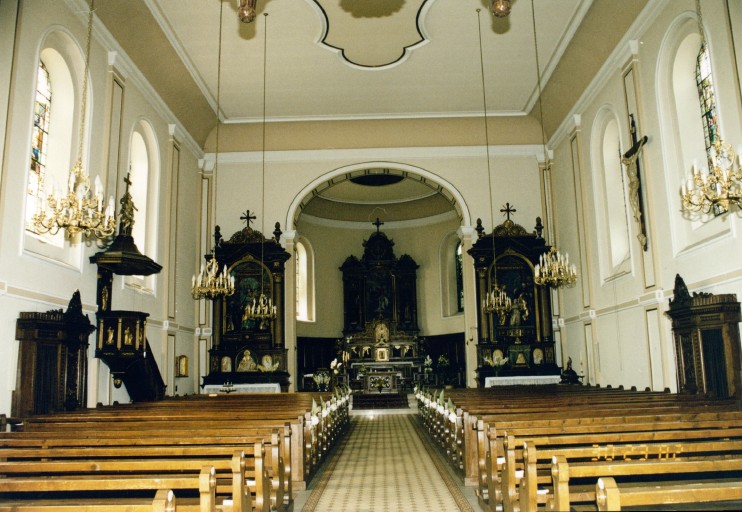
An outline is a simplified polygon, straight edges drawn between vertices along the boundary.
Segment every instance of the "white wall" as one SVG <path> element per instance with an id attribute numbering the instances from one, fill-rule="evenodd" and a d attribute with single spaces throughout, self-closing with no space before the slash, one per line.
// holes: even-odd
<path id="1" fill-rule="evenodd" d="M 561 249 L 576 255 L 583 246 L 588 257 L 581 262 L 584 273 L 575 289 L 561 290 L 562 342 L 565 356 L 571 356 L 576 368 L 581 358 L 593 384 L 676 389 L 675 361 L 670 320 L 665 316 L 673 291 L 675 275 L 680 273 L 691 291 L 742 294 L 742 270 L 738 264 L 742 242 L 738 234 L 740 216 L 734 213 L 702 223 L 692 223 L 681 214 L 679 191 L 683 171 L 668 164 L 668 156 L 678 150 L 673 131 L 679 129 L 670 125 L 662 105 L 669 93 L 660 87 L 663 69 L 661 55 L 673 26 L 684 17 L 694 16 L 695 4 L 689 0 L 651 3 L 565 121 L 552 142 L 555 146 L 554 186 L 558 219 L 557 233 Z M 645 254 L 636 239 L 637 224 L 630 218 L 631 242 L 630 273 L 616 279 L 605 279 L 598 265 L 601 255 L 609 249 L 598 231 L 601 227 L 596 220 L 604 206 L 598 184 L 602 170 L 592 167 L 592 126 L 602 108 L 608 107 L 618 112 L 624 153 L 630 144 L 621 69 L 631 60 L 632 48 L 635 52 L 641 134 L 650 137 L 643 154 L 643 186 L 646 195 L 645 212 L 649 233 L 649 251 Z M 732 62 L 722 0 L 703 1 L 703 17 L 711 45 L 722 134 L 735 148 L 742 144 L 742 125 L 740 121 L 740 98 L 733 74 L 725 72 Z M 573 178 L 572 144 L 575 137 L 578 141 L 581 170 L 576 184 Z M 579 231 L 576 205 L 582 205 L 584 228 Z M 654 273 L 654 279 L 646 280 L 646 272 Z"/>
<path id="2" fill-rule="evenodd" d="M 120 276 L 114 281 L 113 308 L 145 311 L 150 313 L 147 336 L 168 386 L 168 393 L 191 393 L 197 390 L 198 376 L 192 371 L 189 379 L 173 379 L 173 369 L 164 363 L 181 354 L 189 355 L 194 369 L 197 360 L 196 341 L 194 333 L 194 303 L 190 296 L 190 277 L 194 271 L 197 213 L 191 206 L 198 196 L 198 158 L 202 155 L 138 71 L 130 65 L 102 26 L 97 24 L 92 46 L 90 67 L 92 86 L 88 99 L 92 115 L 89 136 L 85 141 L 85 161 L 90 175 L 100 174 L 110 193 L 114 193 L 117 176 L 122 180 L 127 166 L 131 126 L 142 118 L 154 128 L 160 171 L 158 193 L 150 214 L 158 220 L 150 229 L 156 232 L 155 260 L 164 265 L 175 264 L 176 296 L 168 297 L 166 271 L 156 277 L 154 293 L 147 294 L 123 285 Z M 6 151 L 2 165 L 0 199 L 0 337 L 0 413 L 11 414 L 11 394 L 16 385 L 18 342 L 15 338 L 15 321 L 23 310 L 40 312 L 66 307 L 74 291 L 80 289 L 84 311 L 95 321 L 96 268 L 87 259 L 101 248 L 83 244 L 71 265 L 31 253 L 24 238 L 23 217 L 32 120 L 33 90 L 40 46 L 46 33 L 57 28 L 66 31 L 84 52 L 87 16 L 75 2 L 50 2 L 31 0 L 22 2 L 7 127 L 4 136 Z M 124 390 L 113 390 L 106 366 L 94 359 L 94 334 L 90 339 L 90 374 L 89 405 L 129 400 Z M 125 80 L 125 96 L 120 147 L 108 147 L 108 127 L 110 123 L 110 72 L 114 67 Z M 176 253 L 171 255 L 167 250 L 171 231 L 169 217 L 170 148 L 172 138 L 180 142 L 179 197 L 177 209 L 178 236 Z M 11 20 L 3 15 L 0 54 L 5 64 L 7 55 L 8 26 Z M 118 167 L 107 168 L 108 150 L 121 152 Z M 176 318 L 168 318 L 168 300 L 175 300 Z M 167 334 L 175 335 L 175 346 L 168 347 Z M 5 87 L 7 78 L 4 73 L 0 85 Z M 9 2 L 3 2 L 1 10 L 4 14 Z M 110 51 L 119 51 L 109 62 Z"/>

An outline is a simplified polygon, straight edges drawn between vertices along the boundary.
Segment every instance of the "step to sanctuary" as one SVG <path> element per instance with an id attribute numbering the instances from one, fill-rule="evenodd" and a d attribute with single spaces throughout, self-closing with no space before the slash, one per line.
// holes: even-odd
<path id="1" fill-rule="evenodd" d="M 407 394 L 387 393 L 367 393 L 363 394 L 355 392 L 352 396 L 352 407 L 354 410 L 365 409 L 400 409 L 409 408 L 408 399 Z"/>

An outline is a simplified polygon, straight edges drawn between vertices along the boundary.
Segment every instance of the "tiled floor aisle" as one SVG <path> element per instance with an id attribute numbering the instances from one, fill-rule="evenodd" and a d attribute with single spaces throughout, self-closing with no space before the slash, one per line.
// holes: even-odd
<path id="1" fill-rule="evenodd" d="M 307 502 L 304 511 L 372 511 L 376 512 L 397 511 L 462 511 L 452 495 L 412 424 L 416 417 L 408 414 L 382 414 L 378 415 L 360 415 L 352 418 L 354 424 L 348 438 L 339 446 L 340 452 L 328 461 L 328 473 L 319 479 L 317 491 L 323 490 L 318 500 L 316 492 Z M 462 510 L 471 510 L 465 502 Z"/>

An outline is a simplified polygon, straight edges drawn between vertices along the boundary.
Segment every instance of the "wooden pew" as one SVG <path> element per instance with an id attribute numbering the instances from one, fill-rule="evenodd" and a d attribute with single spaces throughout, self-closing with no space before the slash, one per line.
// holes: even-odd
<path id="1" fill-rule="evenodd" d="M 724 465 L 726 472 L 742 470 L 742 440 L 724 441 L 720 433 L 714 440 L 699 440 L 684 442 L 679 438 L 671 443 L 646 443 L 642 445 L 632 444 L 604 446 L 594 445 L 595 452 L 591 455 L 589 446 L 577 447 L 573 450 L 548 448 L 544 450 L 528 444 L 524 449 L 524 468 L 518 494 L 521 510 L 536 510 L 538 504 L 549 503 L 554 510 L 569 510 L 569 505 L 579 502 L 594 502 L 594 483 L 600 476 L 627 476 L 664 474 L 668 475 L 686 472 L 711 472 Z M 581 481 L 592 480 L 588 489 L 583 486 L 570 489 L 569 485 L 570 479 Z M 539 478 L 540 462 L 544 458 L 548 459 L 546 465 L 548 473 L 545 479 Z M 538 485 L 546 481 L 552 486 Z"/>
<path id="2" fill-rule="evenodd" d="M 65 510 L 109 510 L 114 512 L 118 510 L 134 510 L 134 506 L 141 510 L 175 510 L 175 501 L 169 484 L 179 489 L 194 489 L 199 495 L 197 507 L 188 507 L 189 510 L 197 510 L 201 512 L 213 512 L 217 510 L 216 501 L 216 486 L 215 471 L 213 467 L 205 466 L 195 475 L 148 476 L 90 477 L 61 476 L 36 478 L 0 478 L 0 492 L 18 495 L 29 494 L 29 499 L 22 500 L 12 499 L 0 501 L 0 511 Z M 80 498 L 80 492 L 117 492 L 122 494 L 109 498 Z M 126 491 L 153 491 L 155 498 L 137 500 L 125 496 Z M 42 500 L 38 495 L 53 491 L 55 495 L 53 500 Z M 222 512 L 233 511 L 231 507 L 221 508 Z M 186 507 L 177 509 L 186 511 Z M 65 494 L 71 497 L 65 499 Z"/>
<path id="3" fill-rule="evenodd" d="M 518 477 L 524 465 L 521 457 L 522 448 L 515 447 L 515 462 L 511 462 L 512 471 L 503 483 L 503 469 L 507 461 L 504 448 L 503 429 L 514 433 L 519 441 L 536 438 L 543 444 L 544 436 L 573 435 L 575 442 L 590 443 L 590 437 L 605 432 L 617 434 L 626 444 L 635 430 L 646 440 L 653 430 L 677 431 L 684 429 L 742 428 L 742 417 L 733 400 L 708 400 L 703 397 L 653 392 L 643 392 L 561 386 L 535 386 L 521 389 L 507 389 L 508 394 L 496 393 L 491 390 L 457 390 L 447 394 L 451 401 L 442 405 L 436 394 L 417 393 L 421 417 L 429 432 L 447 451 L 454 466 L 463 472 L 466 483 L 478 486 L 477 494 L 483 507 L 487 509 L 504 506 L 503 495 L 507 493 L 509 509 L 518 508 Z M 700 434 L 688 434 L 697 439 Z"/>
<path id="4" fill-rule="evenodd" d="M 733 501 L 742 501 L 742 481 L 694 482 L 645 486 L 619 486 L 612 477 L 606 477 L 598 480 L 596 484 L 596 503 L 599 511 L 619 511 L 624 507 L 656 507 L 660 505 L 674 505 L 686 503 L 710 505 Z"/>
<path id="5" fill-rule="evenodd" d="M 610 417 L 607 423 L 603 423 L 604 418 L 597 418 L 587 423 L 561 427 L 558 435 L 527 435 L 528 429 L 506 431 L 497 436 L 492 428 L 490 432 L 489 445 L 490 454 L 485 461 L 486 474 L 483 478 L 488 490 L 487 497 L 495 496 L 495 503 L 502 504 L 504 510 L 511 511 L 519 500 L 517 487 L 520 483 L 519 472 L 525 468 L 524 444 L 539 445 L 538 457 L 546 467 L 554 455 L 563 455 L 575 458 L 628 458 L 641 455 L 643 450 L 656 456 L 683 451 L 676 444 L 701 439 L 727 439 L 736 432 L 737 438 L 716 446 L 699 442 L 687 445 L 687 452 L 682 456 L 689 456 L 693 450 L 742 450 L 742 439 L 739 435 L 742 428 L 742 414 L 730 413 L 735 424 L 721 420 L 715 429 L 699 428 L 701 424 L 694 424 L 695 413 L 683 421 L 674 424 L 670 421 L 656 422 L 651 420 L 661 419 L 662 415 L 649 418 L 626 416 L 623 422 L 617 423 Z M 667 430 L 659 431 L 660 425 Z M 518 436 L 508 435 L 514 431 Z M 700 429 L 700 433 L 695 433 L 695 429 Z M 528 488 L 533 489 L 534 483 Z"/>
<path id="6" fill-rule="evenodd" d="M 348 397 L 334 397 L 317 405 L 316 397 L 276 395 L 272 394 L 261 399 L 220 397 L 216 400 L 202 398 L 99 408 L 28 419 L 14 437 L 0 434 L 0 459 L 19 454 L 23 448 L 42 450 L 45 460 L 60 456 L 62 460 L 49 460 L 50 470 L 63 473 L 76 470 L 75 465 L 63 457 L 83 456 L 101 461 L 101 457 L 114 458 L 98 465 L 108 469 L 128 467 L 130 471 L 143 468 L 146 464 L 137 465 L 126 458 L 155 453 L 160 458 L 160 464 L 166 465 L 167 457 L 175 457 L 192 468 L 204 456 L 212 457 L 250 441 L 246 435 L 260 436 L 265 450 L 266 476 L 263 481 L 267 483 L 262 499 L 256 494 L 254 501 L 257 508 L 290 509 L 292 505 L 292 485 L 295 480 L 293 467 L 300 467 L 299 478 L 304 479 L 321 459 L 331 443 L 335 442 L 348 420 Z M 24 471 L 21 464 L 7 465 L 4 470 Z M 33 472 L 33 462 L 25 464 L 27 473 Z M 224 464 L 215 461 L 219 472 L 224 470 Z M 276 432 L 274 426 L 281 426 L 283 434 Z M 292 440 L 297 440 L 296 449 L 292 449 Z M 219 418 L 218 425 L 214 426 L 213 418 Z"/>

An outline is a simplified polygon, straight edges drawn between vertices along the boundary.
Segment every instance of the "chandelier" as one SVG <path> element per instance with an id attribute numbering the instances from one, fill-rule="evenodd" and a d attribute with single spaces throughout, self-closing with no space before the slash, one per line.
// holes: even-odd
<path id="1" fill-rule="evenodd" d="M 716 216 L 726 213 L 732 207 L 742 208 L 742 155 L 736 154 L 730 145 L 724 143 L 720 138 L 711 147 L 710 169 L 699 170 L 695 163 L 692 167 L 692 171 L 681 187 L 682 208 L 690 212 L 711 213 Z"/>
<path id="2" fill-rule="evenodd" d="M 223 297 L 231 296 L 235 291 L 235 282 L 234 277 L 229 275 L 225 265 L 220 275 L 217 259 L 209 253 L 206 257 L 206 265 L 202 264 L 199 274 L 192 277 L 192 297 L 197 300 L 203 298 L 212 300 Z M 220 13 L 217 66 L 217 94 L 216 117 L 216 144 L 215 171 L 218 166 L 219 144 L 219 127 L 220 97 L 222 38 L 223 3 L 220 2 Z M 220 242 L 220 237 L 216 237 L 215 242 L 217 247 Z"/>
<path id="3" fill-rule="evenodd" d="M 564 257 L 554 246 L 546 253 L 542 254 L 539 258 L 539 263 L 534 268 L 534 284 L 542 286 L 548 286 L 556 288 L 566 286 L 570 287 L 575 284 L 577 277 L 576 265 L 569 263 L 569 255 L 565 253 Z"/>
<path id="4" fill-rule="evenodd" d="M 67 237 L 71 239 L 81 233 L 86 237 L 93 237 L 104 239 L 111 237 L 115 231 L 114 201 L 111 195 L 104 210 L 103 186 L 98 176 L 95 180 L 95 189 L 91 192 L 90 179 L 82 164 L 83 144 L 85 133 L 85 117 L 87 108 L 87 81 L 89 66 L 94 4 L 94 0 L 89 11 L 88 21 L 85 63 L 83 77 L 81 106 L 80 111 L 79 142 L 76 162 L 70 172 L 67 184 L 67 193 L 52 189 L 46 196 L 46 201 L 40 201 L 37 211 L 32 218 L 35 233 L 44 234 L 49 233 L 53 235 L 64 229 Z"/>
<path id="5" fill-rule="evenodd" d="M 246 23 L 250 23 L 255 20 L 256 14 L 256 6 L 257 0 L 238 0 L 238 15 L 241 22 Z"/>
<path id="6" fill-rule="evenodd" d="M 259 297 L 256 300 L 254 297 L 252 303 L 248 304 L 245 309 L 244 316 L 245 319 L 255 319 L 260 321 L 273 320 L 276 316 L 276 306 L 273 305 L 271 298 L 267 297 L 264 293 L 260 293 Z"/>
<path id="7" fill-rule="evenodd" d="M 502 18 L 506 17 L 510 14 L 511 10 L 511 0 L 492 0 L 491 9 L 491 13 L 496 17 Z"/>
<path id="8" fill-rule="evenodd" d="M 512 300 L 507 294 L 504 289 L 497 284 L 494 287 L 490 292 L 486 293 L 484 298 L 482 301 L 482 308 L 485 313 L 496 313 L 502 325 L 503 324 L 507 314 L 512 310 L 513 305 Z"/>
<path id="9" fill-rule="evenodd" d="M 192 295 L 194 299 L 199 299 L 204 298 L 212 300 L 217 298 L 231 296 L 235 291 L 235 282 L 234 277 L 229 275 L 225 265 L 220 275 L 219 268 L 216 258 L 207 256 L 207 260 L 205 265 L 202 264 L 199 274 L 192 277 Z"/>
<path id="10" fill-rule="evenodd" d="M 243 319 L 249 320 L 252 319 L 259 321 L 261 330 L 276 318 L 277 312 L 277 307 L 273 305 L 272 298 L 267 296 L 264 292 L 265 287 L 264 278 L 264 258 L 265 238 L 261 242 L 260 266 L 261 276 L 261 291 L 257 299 L 253 298 L 252 302 L 247 305 L 244 312 Z M 264 61 L 263 74 L 262 119 L 261 154 L 261 187 L 262 231 L 265 231 L 264 217 L 265 219 L 265 162 L 266 120 L 266 95 L 267 73 L 267 37 L 268 31 L 267 18 L 268 14 L 264 12 L 264 17 L 265 23 L 263 33 L 264 37 L 263 46 Z M 254 7 L 256 0 L 247 0 Z M 248 227 L 250 215 L 249 209 L 245 216 L 248 218 Z"/>

